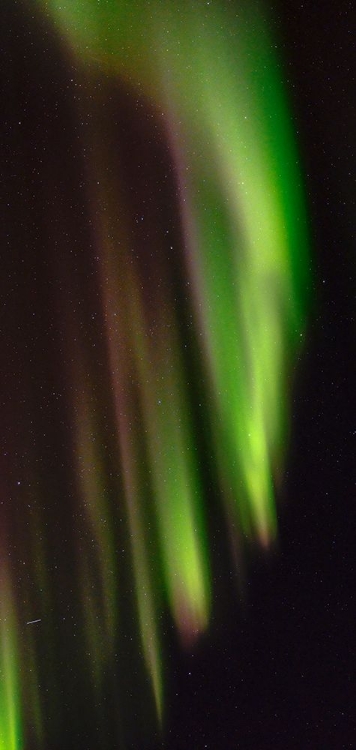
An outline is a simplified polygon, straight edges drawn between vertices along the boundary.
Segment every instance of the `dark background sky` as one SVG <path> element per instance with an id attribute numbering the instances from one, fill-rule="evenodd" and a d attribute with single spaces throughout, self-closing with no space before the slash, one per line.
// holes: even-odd
<path id="1" fill-rule="evenodd" d="M 293 399 L 292 437 L 285 482 L 280 496 L 279 553 L 267 560 L 257 553 L 247 568 L 245 603 L 241 604 L 221 540 L 224 534 L 216 517 L 211 531 L 217 589 L 220 575 L 223 594 L 213 615 L 212 637 L 203 639 L 192 657 L 181 653 L 167 624 L 170 679 L 168 702 L 170 716 L 164 748 L 175 750 L 214 748 L 295 749 L 316 748 L 341 750 L 356 747 L 355 622 L 356 495 L 355 220 L 355 10 L 352 3 L 307 2 L 274 5 L 305 173 L 312 242 L 312 308 L 305 345 L 299 361 Z M 41 488 L 41 497 L 50 492 L 52 504 L 58 502 L 63 488 L 69 498 L 67 508 L 55 514 L 56 527 L 48 529 L 54 556 L 60 557 L 64 538 L 68 538 L 75 499 L 68 491 L 72 481 L 68 448 L 68 425 L 59 394 L 64 390 L 60 366 L 66 348 L 58 326 L 58 311 L 71 269 L 71 296 L 85 305 L 97 293 L 94 275 L 83 271 L 94 258 L 77 255 L 59 272 L 53 257 L 47 257 L 54 223 L 74 241 L 90 236 L 85 198 L 77 200 L 74 218 L 65 226 L 66 209 L 85 177 L 71 96 L 70 80 L 77 73 L 63 57 L 51 31 L 30 17 L 23 2 L 1 4 L 2 88 L 0 126 L 2 164 L 1 213 L 2 250 L 1 277 L 2 326 L 1 331 L 1 384 L 4 475 L 9 485 L 30 472 L 38 460 L 57 478 Z M 83 704 L 76 724 L 61 725 L 59 736 L 51 739 L 47 749 L 92 747 L 92 726 Z M 5 512 L 12 520 L 13 546 L 29 557 L 19 493 Z M 63 580 L 58 581 L 59 612 L 73 565 L 70 557 L 62 570 Z M 71 634 L 58 634 L 57 648 L 64 648 Z M 129 747 L 143 748 L 140 729 Z M 73 585 L 69 601 L 75 610 L 76 591 Z M 116 91 L 117 107 L 125 95 Z M 8 450 L 13 458 L 10 468 L 7 463 Z M 19 565 L 15 552 L 13 566 Z"/>

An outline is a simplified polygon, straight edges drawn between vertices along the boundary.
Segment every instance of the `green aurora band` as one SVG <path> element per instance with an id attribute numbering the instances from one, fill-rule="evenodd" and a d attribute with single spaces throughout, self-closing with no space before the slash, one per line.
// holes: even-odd
<path id="1" fill-rule="evenodd" d="M 277 536 L 274 485 L 282 470 L 288 431 L 288 381 L 303 334 L 307 304 L 308 266 L 307 224 L 298 158 L 277 52 L 261 8 L 253 2 L 239 5 L 239 12 L 223 2 L 133 2 L 81 0 L 37 0 L 37 6 L 53 21 L 87 76 L 110 75 L 151 101 L 163 122 L 175 171 L 186 265 L 196 335 L 201 342 L 207 381 L 202 388 L 202 401 L 207 407 L 214 470 L 230 536 L 258 542 L 267 548 Z M 131 543 L 131 562 L 143 658 L 150 677 L 158 721 L 164 717 L 164 646 L 160 623 L 161 613 L 168 606 L 183 646 L 188 648 L 208 626 L 212 599 L 206 502 L 198 458 L 187 376 L 180 347 L 179 310 L 173 298 L 168 268 L 162 267 L 159 313 L 154 340 L 137 269 L 131 260 L 129 226 L 117 226 L 113 194 L 119 194 L 125 216 L 125 185 L 111 184 L 104 167 L 110 157 L 94 133 L 91 164 L 92 204 L 108 207 L 96 220 L 96 239 L 99 251 L 103 314 L 115 419 L 117 460 L 122 478 L 116 489 L 116 504 L 123 507 Z M 88 652 L 93 655 L 93 690 L 99 691 L 111 659 L 120 618 L 118 594 L 120 583 L 107 489 L 106 464 L 96 447 L 103 442 L 98 409 L 94 407 L 95 375 L 88 379 L 91 358 L 77 329 L 78 346 L 71 373 L 76 393 L 73 448 L 83 515 L 97 545 L 101 595 L 96 595 L 90 552 L 78 554 Z M 0 750 L 22 749 L 20 726 L 21 703 L 18 688 L 16 628 L 6 626 L 4 611 L 15 611 L 10 583 L 2 577 Z M 26 691 L 36 717 L 38 746 L 44 747 L 40 701 L 33 679 Z M 47 567 L 38 551 L 38 581 Z M 157 549 L 156 568 L 151 568 L 152 546 Z M 105 649 L 98 639 L 103 627 L 105 631 Z M 36 673 L 34 652 L 32 674 Z"/>
<path id="2" fill-rule="evenodd" d="M 6 559 L 2 549 L 1 569 L 0 636 L 0 750 L 23 750 L 22 733 L 21 704 L 19 683 L 18 644 L 18 634 L 12 593 L 11 578 Z"/>
<path id="3" fill-rule="evenodd" d="M 306 220 L 298 161 L 278 59 L 259 6 L 253 2 L 241 4 L 238 15 L 222 3 L 104 2 L 94 3 L 89 0 L 69 3 L 47 2 L 79 58 L 96 63 L 152 98 L 163 112 L 180 182 L 180 197 L 188 263 L 191 272 L 196 313 L 204 340 L 215 411 L 213 418 L 216 454 L 224 493 L 230 494 L 229 505 L 234 504 L 243 532 L 267 545 L 276 532 L 272 468 L 279 465 L 285 440 L 287 408 L 283 395 L 291 357 L 303 331 L 308 266 Z"/>

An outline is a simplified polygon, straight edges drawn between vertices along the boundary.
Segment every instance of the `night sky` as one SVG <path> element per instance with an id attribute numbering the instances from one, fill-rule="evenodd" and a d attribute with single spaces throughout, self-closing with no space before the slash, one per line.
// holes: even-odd
<path id="1" fill-rule="evenodd" d="M 352 3 L 287 2 L 256 6 L 254 2 L 132 2 L 128 21 L 117 18 L 120 1 L 3 0 L 0 13 L 1 57 L 1 242 L 0 651 L 0 750 L 199 750 L 342 749 L 356 747 L 355 540 L 356 536 L 355 177 L 355 11 Z"/>

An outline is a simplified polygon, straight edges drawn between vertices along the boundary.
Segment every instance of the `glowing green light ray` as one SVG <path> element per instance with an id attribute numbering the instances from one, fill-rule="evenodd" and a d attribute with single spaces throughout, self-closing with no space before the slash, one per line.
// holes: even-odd
<path id="1" fill-rule="evenodd" d="M 97 437 L 97 429 L 93 419 L 93 413 L 89 404 L 93 402 L 85 392 L 86 383 L 84 376 L 81 380 L 81 394 L 76 405 L 76 453 L 78 465 L 77 474 L 80 484 L 80 492 L 84 509 L 84 513 L 96 541 L 99 552 L 98 559 L 102 589 L 101 616 L 101 625 L 105 622 L 106 638 L 106 643 L 109 652 L 114 640 L 117 622 L 117 584 L 115 572 L 115 555 L 108 506 L 108 495 L 101 460 L 100 452 L 96 445 L 99 441 Z"/>
<path id="2" fill-rule="evenodd" d="M 109 358 L 119 445 L 119 453 L 124 489 L 124 499 L 129 523 L 137 605 L 141 638 L 145 660 L 152 684 L 158 719 L 162 721 L 163 697 L 162 660 L 158 618 L 157 599 L 150 569 L 147 533 L 144 528 L 142 507 L 143 493 L 141 482 L 141 473 L 142 459 L 138 450 L 137 423 L 138 415 L 133 396 L 131 382 L 135 379 L 134 366 L 130 355 L 136 333 L 132 328 L 128 313 L 130 306 L 129 300 L 134 291 L 130 286 L 129 271 L 124 284 L 120 281 L 122 273 L 118 273 L 117 256 L 117 247 L 112 247 L 110 242 L 103 239 L 111 233 L 103 232 L 102 246 L 103 250 L 101 271 L 103 282 L 103 300 Z M 121 260 L 125 264 L 125 253 Z M 124 237 L 122 247 L 126 246 Z"/>
<path id="3" fill-rule="evenodd" d="M 158 720 L 162 723 L 163 713 L 163 690 L 161 645 L 158 624 L 158 615 L 157 598 L 154 593 L 152 582 L 152 575 L 149 568 L 149 559 L 141 512 L 139 506 L 139 499 L 142 492 L 138 479 L 139 456 L 135 455 L 128 443 L 128 431 L 122 435 L 121 444 L 122 456 L 125 468 L 125 485 L 128 502 L 128 509 L 130 526 L 133 536 L 132 551 L 136 583 L 136 591 L 140 631 L 146 664 L 151 678 Z"/>
<path id="4" fill-rule="evenodd" d="M 164 320 L 170 331 L 168 344 L 164 331 L 158 331 L 153 347 L 149 337 L 141 334 L 137 362 L 139 367 L 143 398 L 143 405 L 158 521 L 163 569 L 167 593 L 175 621 L 184 641 L 189 643 L 207 626 L 210 606 L 209 568 L 207 554 L 206 533 L 203 520 L 203 499 L 195 453 L 194 439 L 187 406 L 183 375 L 173 318 L 170 314 L 168 305 L 164 315 Z"/>
<path id="5" fill-rule="evenodd" d="M 1 559 L 0 590 L 1 597 L 0 602 L 0 750 L 22 750 L 23 744 L 21 708 L 21 699 L 19 681 L 19 649 L 18 644 L 17 621 L 15 615 L 10 576 L 5 560 Z"/>

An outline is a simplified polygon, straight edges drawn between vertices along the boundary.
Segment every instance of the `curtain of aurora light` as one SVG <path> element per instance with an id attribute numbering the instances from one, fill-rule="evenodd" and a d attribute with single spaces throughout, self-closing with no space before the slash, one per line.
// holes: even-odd
<path id="1" fill-rule="evenodd" d="M 71 435 L 70 453 L 76 500 L 74 527 L 82 525 L 90 541 L 75 527 L 70 534 L 81 613 L 85 625 L 78 663 L 88 677 L 94 707 L 103 693 L 125 624 L 120 590 L 131 576 L 137 650 L 142 651 L 142 672 L 148 671 L 158 722 L 164 722 L 165 639 L 161 624 L 163 613 L 169 611 L 183 647 L 189 649 L 201 632 L 207 630 L 214 595 L 209 548 L 209 508 L 206 498 L 206 473 L 197 444 L 200 429 L 206 429 L 209 469 L 233 547 L 255 541 L 267 548 L 277 537 L 275 482 L 282 470 L 288 433 L 289 379 L 304 330 L 307 301 L 308 262 L 307 231 L 302 182 L 290 113 L 270 22 L 256 3 L 142 2 L 75 0 L 71 3 L 43 0 L 32 7 L 55 27 L 66 55 L 78 65 L 78 79 L 90 96 L 72 102 L 77 120 L 88 119 L 79 146 L 86 154 L 85 193 L 95 260 L 91 292 L 80 309 L 70 301 L 79 296 L 74 266 L 53 262 L 57 270 L 59 321 L 67 354 L 62 376 L 68 385 L 66 405 Z M 158 125 L 170 160 L 179 228 L 174 246 L 164 226 L 164 186 L 152 188 L 158 207 L 138 211 L 119 168 L 112 170 L 113 149 L 112 124 L 106 118 L 109 83 L 118 82 L 140 109 L 145 106 Z M 22 646 L 15 624 L 21 597 L 12 593 L 19 585 L 4 562 L 1 580 L 1 637 L 0 748 L 24 749 L 28 719 L 39 748 L 46 747 L 48 726 L 36 675 L 43 673 L 33 634 L 26 630 L 25 655 L 31 666 L 26 675 L 19 667 Z M 33 576 L 39 590 L 48 592 L 40 613 L 48 640 L 48 668 L 53 671 L 53 685 L 61 684 L 60 667 L 51 635 L 54 626 L 50 603 L 54 596 L 47 572 L 51 556 L 50 541 L 46 541 L 47 466 L 32 470 L 39 488 L 29 529 Z M 184 273 L 184 301 L 178 293 L 171 257 L 179 252 Z M 64 240 L 48 219 L 49 252 L 56 256 Z M 193 388 L 186 349 L 195 356 L 202 379 Z M 86 333 L 91 316 L 99 319 L 90 347 Z M 126 538 L 126 571 L 120 567 L 119 547 Z M 65 204 L 50 209 L 67 221 Z M 147 237 L 134 225 L 147 223 Z M 149 257 L 149 271 L 145 277 L 143 258 Z M 53 714 L 60 699 L 52 698 Z M 119 517 L 125 532 L 117 531 Z"/>

